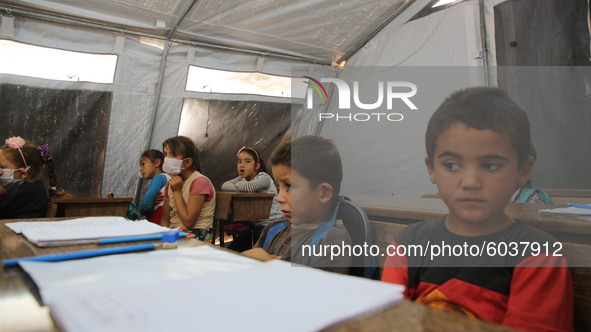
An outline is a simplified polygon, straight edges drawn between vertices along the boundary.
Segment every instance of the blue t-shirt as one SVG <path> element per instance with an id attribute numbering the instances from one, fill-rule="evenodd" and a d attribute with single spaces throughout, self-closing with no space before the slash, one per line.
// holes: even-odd
<path id="1" fill-rule="evenodd" d="M 147 216 L 151 215 L 153 211 L 154 207 L 154 200 L 162 188 L 167 184 L 168 178 L 163 174 L 161 173 L 154 176 L 141 202 L 139 209 L 141 214 Z"/>

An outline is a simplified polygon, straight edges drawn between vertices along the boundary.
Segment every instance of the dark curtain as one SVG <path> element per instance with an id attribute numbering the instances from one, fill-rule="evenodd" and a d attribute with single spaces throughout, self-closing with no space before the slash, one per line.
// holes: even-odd
<path id="1" fill-rule="evenodd" d="M 4 144 L 4 139 L 13 136 L 19 136 L 32 141 L 38 145 L 48 144 L 54 158 L 59 185 L 74 196 L 100 196 L 101 187 L 112 97 L 112 92 L 73 90 L 60 90 L 8 84 L 0 84 L 0 108 L 2 116 L 0 123 L 1 143 Z"/>

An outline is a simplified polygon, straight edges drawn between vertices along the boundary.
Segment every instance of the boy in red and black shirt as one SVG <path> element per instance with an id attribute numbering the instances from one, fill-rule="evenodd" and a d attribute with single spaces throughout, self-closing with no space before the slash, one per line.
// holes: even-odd
<path id="1" fill-rule="evenodd" d="M 573 294 L 570 276 L 564 257 L 556 255 L 561 247 L 553 237 L 508 216 L 504 211 L 516 189 L 526 184 L 535 161 L 531 154 L 533 148 L 527 115 L 505 92 L 496 88 L 471 88 L 454 93 L 445 100 L 429 121 L 426 136 L 427 156 L 425 160 L 431 181 L 436 184 L 443 200 L 449 209 L 449 215 L 439 219 L 411 225 L 398 236 L 392 245 L 406 248 L 406 255 L 388 257 L 382 277 L 383 281 L 406 285 L 405 297 L 435 307 L 461 313 L 467 316 L 527 331 L 573 331 Z M 413 246 L 422 250 L 408 250 Z"/>

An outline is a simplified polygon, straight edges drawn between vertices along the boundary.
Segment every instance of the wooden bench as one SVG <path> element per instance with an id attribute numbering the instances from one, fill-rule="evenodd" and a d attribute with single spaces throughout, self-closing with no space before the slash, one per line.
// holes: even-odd
<path id="1" fill-rule="evenodd" d="M 574 295 L 574 319 L 575 331 L 591 331 L 591 246 L 582 244 L 563 242 L 563 248 L 562 252 L 569 262 L 570 270 L 573 283 Z M 386 252 L 386 249 L 401 231 L 405 229 L 408 225 L 394 223 L 375 221 L 371 221 L 375 244 L 379 246 L 381 252 Z M 380 273 L 383 268 L 386 257 L 377 257 L 378 265 L 380 268 Z"/>

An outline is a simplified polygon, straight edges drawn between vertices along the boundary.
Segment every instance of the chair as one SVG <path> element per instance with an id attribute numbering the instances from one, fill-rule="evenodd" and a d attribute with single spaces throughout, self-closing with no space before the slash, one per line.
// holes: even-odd
<path id="1" fill-rule="evenodd" d="M 46 218 L 52 218 L 56 217 L 58 205 L 54 203 L 48 203 L 48 205 L 46 213 Z"/>
<path id="2" fill-rule="evenodd" d="M 254 245 L 256 233 L 255 228 L 256 221 L 266 219 L 268 219 L 272 204 L 274 194 L 258 193 L 221 192 L 216 192 L 216 207 L 214 215 L 213 234 L 213 240 L 212 242 L 215 246 L 215 238 L 218 233 L 220 237 L 220 246 L 224 247 L 224 229 L 226 225 L 235 224 L 246 224 L 250 226 L 251 230 L 251 245 Z"/>
<path id="3" fill-rule="evenodd" d="M 369 246 L 373 245 L 373 234 L 370 222 L 364 210 L 346 197 L 340 195 L 339 200 L 339 209 L 337 212 L 337 219 L 341 219 L 351 238 L 353 246 L 357 245 L 362 246 L 367 245 L 369 249 Z M 376 259 L 370 255 L 361 255 L 352 257 L 352 265 L 350 275 L 374 279 L 378 279 Z"/>

